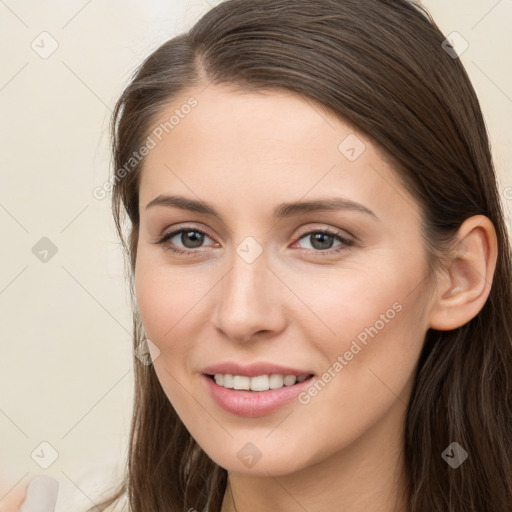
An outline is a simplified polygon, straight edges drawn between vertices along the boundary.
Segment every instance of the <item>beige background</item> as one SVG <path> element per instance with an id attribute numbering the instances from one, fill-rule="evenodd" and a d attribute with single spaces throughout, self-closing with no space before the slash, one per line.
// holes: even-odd
<path id="1" fill-rule="evenodd" d="M 20 488 L 38 473 L 50 474 L 60 480 L 62 493 L 57 510 L 70 510 L 69 500 L 91 506 L 93 477 L 103 468 L 108 476 L 118 463 L 123 463 L 130 418 L 132 387 L 131 322 L 120 251 L 110 215 L 109 199 L 96 200 L 91 192 L 108 179 L 108 117 L 116 99 L 141 60 L 165 40 L 186 29 L 215 3 L 211 0 L 54 1 L 0 0 L 0 44 L 3 62 L 0 71 L 0 177 L 0 227 L 2 235 L 0 275 L 1 346 L 0 377 L 0 499 L 10 488 Z M 430 0 L 424 2 L 446 35 L 456 30 L 470 45 L 461 57 L 479 95 L 491 138 L 505 206 L 512 213 L 512 158 L 512 67 L 510 63 L 512 4 L 509 0 Z M 45 263 L 36 258 L 31 249 L 43 236 L 49 238 L 59 251 Z M 30 45 L 49 51 L 54 39 L 59 47 L 49 58 L 42 58 Z M 41 443 L 49 443 L 59 456 L 46 470 L 35 462 L 51 463 L 52 448 Z"/>

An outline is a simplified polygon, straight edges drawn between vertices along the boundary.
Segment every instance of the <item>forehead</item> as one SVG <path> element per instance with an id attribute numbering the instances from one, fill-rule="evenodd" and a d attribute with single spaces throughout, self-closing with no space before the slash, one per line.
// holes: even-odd
<path id="1" fill-rule="evenodd" d="M 410 205 L 413 201 L 400 184 L 393 168 L 375 143 L 345 120 L 336 116 L 321 104 L 289 91 L 244 92 L 228 86 L 209 85 L 206 89 L 189 89 L 169 104 L 154 121 L 151 135 L 155 144 L 145 159 L 139 193 L 142 208 L 158 194 L 175 193 L 206 199 L 214 198 L 240 211 L 249 207 L 261 209 L 268 203 L 270 211 L 273 204 L 309 196 L 341 195 L 360 202 L 371 202 L 375 209 L 390 207 L 397 214 L 403 214 L 404 201 Z"/>
<path id="2" fill-rule="evenodd" d="M 176 144 L 189 142 L 192 130 L 194 143 L 212 151 L 220 144 L 224 147 L 230 147 L 237 153 L 242 153 L 256 149 L 272 149 L 272 153 L 284 154 L 287 144 L 289 151 L 298 152 L 302 146 L 308 153 L 312 150 L 325 151 L 330 144 L 338 155 L 336 140 L 344 133 L 354 133 L 355 129 L 335 116 L 325 107 L 309 98 L 283 89 L 251 92 L 241 90 L 229 85 L 210 85 L 204 89 L 190 89 L 183 93 L 164 109 L 153 125 L 165 127 L 165 123 L 174 117 L 172 129 L 168 126 L 161 138 L 173 139 Z M 259 160 L 265 158 L 265 152 L 258 151 Z M 187 107 L 193 98 L 195 106 L 191 108 Z M 186 113 L 176 116 L 182 110 Z"/>

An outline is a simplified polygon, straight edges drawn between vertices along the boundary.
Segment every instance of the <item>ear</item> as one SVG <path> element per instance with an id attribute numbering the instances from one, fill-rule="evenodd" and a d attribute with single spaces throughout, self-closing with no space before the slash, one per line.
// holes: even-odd
<path id="1" fill-rule="evenodd" d="M 497 238 L 493 224 L 487 216 L 477 215 L 466 220 L 461 226 L 457 234 L 457 243 L 455 249 L 451 254 L 443 274 L 438 280 L 436 296 L 430 312 L 430 327 L 437 330 L 453 330 L 465 324 L 475 317 L 483 307 L 490 293 L 497 260 Z"/>

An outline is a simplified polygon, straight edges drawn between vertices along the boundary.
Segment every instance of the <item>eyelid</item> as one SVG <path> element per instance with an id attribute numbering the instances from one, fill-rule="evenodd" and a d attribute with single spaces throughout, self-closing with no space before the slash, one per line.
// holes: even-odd
<path id="1" fill-rule="evenodd" d="M 309 225 L 305 227 L 299 229 L 299 232 L 296 236 L 298 241 L 303 235 L 308 234 L 312 232 L 326 232 L 334 236 L 337 236 L 343 239 L 348 241 L 355 242 L 358 238 L 345 230 L 341 230 L 338 228 L 329 227 L 324 224 L 320 224 L 316 223 L 316 225 Z"/>
<path id="2" fill-rule="evenodd" d="M 174 226 L 170 229 L 166 228 L 163 233 L 160 237 L 166 236 L 172 233 L 175 233 L 184 230 L 197 231 L 203 233 L 207 235 L 211 238 L 215 238 L 209 234 L 208 229 L 202 226 L 201 223 L 195 223 L 191 224 L 186 223 L 182 224 L 178 224 Z"/>
<path id="3" fill-rule="evenodd" d="M 316 223 L 313 226 L 309 225 L 299 228 L 299 232 L 296 236 L 297 239 L 301 238 L 304 234 L 308 234 L 312 231 L 327 231 L 331 234 L 347 239 L 347 235 L 353 241 L 359 240 L 356 236 L 346 230 L 341 230 L 338 228 L 329 227 L 324 224 Z M 215 237 L 209 234 L 205 228 L 204 228 L 186 224 L 177 226 L 167 233 L 160 235 L 159 239 L 163 238 L 169 235 L 174 235 L 183 230 L 194 230 L 206 235 L 211 239 L 215 239 Z"/>

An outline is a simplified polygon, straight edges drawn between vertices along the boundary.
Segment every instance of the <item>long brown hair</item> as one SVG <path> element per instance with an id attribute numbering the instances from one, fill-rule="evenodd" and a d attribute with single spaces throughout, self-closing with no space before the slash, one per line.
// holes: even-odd
<path id="1" fill-rule="evenodd" d="M 114 166 L 112 204 L 116 227 L 127 255 L 127 271 L 134 298 L 134 273 L 139 224 L 138 189 L 143 160 L 126 169 L 126 164 L 147 139 L 157 115 L 188 87 L 212 84 L 232 84 L 245 91 L 285 89 L 317 101 L 373 139 L 393 162 L 398 175 L 422 210 L 425 245 L 432 270 L 437 269 L 452 247 L 456 231 L 469 216 L 486 215 L 496 228 L 499 255 L 489 298 L 477 316 L 461 327 L 450 331 L 427 330 L 408 408 L 403 444 L 408 480 L 408 511 L 501 512 L 512 510 L 512 288 L 512 257 L 489 142 L 479 102 L 461 61 L 443 45 L 445 37 L 424 7 L 405 0 L 227 0 L 205 14 L 190 30 L 164 43 L 143 62 L 115 106 L 112 119 L 113 155 Z M 209 458 L 190 435 L 164 393 L 152 366 L 135 359 L 134 406 L 125 479 L 115 495 L 93 509 L 105 510 L 125 493 L 132 512 L 220 511 L 227 482 L 227 471 Z M 455 470 L 440 455 L 455 440 L 470 454 L 467 460 Z M 145 339 L 140 318 L 134 302 L 134 349 Z M 130 220 L 127 232 L 123 234 L 126 217 Z"/>

